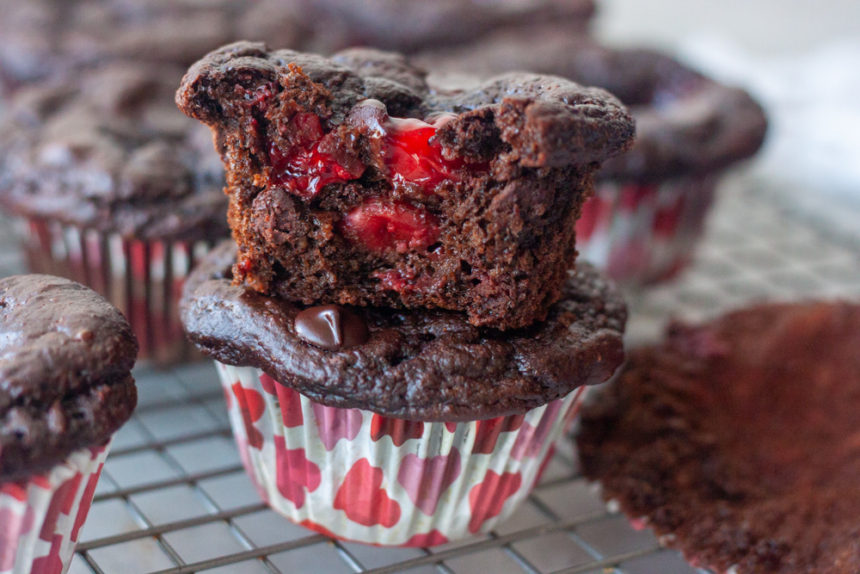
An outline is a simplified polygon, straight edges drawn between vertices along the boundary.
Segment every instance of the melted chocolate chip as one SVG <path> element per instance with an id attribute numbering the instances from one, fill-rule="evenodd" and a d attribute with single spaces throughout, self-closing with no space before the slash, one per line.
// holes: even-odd
<path id="1" fill-rule="evenodd" d="M 302 311 L 295 317 L 295 328 L 297 336 L 305 342 L 320 348 L 333 351 L 362 344 L 368 340 L 368 331 L 366 323 L 356 314 L 340 306 L 335 305 L 314 306 Z"/>

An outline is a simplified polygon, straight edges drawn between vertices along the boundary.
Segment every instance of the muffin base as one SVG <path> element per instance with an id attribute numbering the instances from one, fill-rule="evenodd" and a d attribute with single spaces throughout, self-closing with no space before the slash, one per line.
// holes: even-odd
<path id="1" fill-rule="evenodd" d="M 385 417 L 366 410 L 328 407 L 312 401 L 253 367 L 235 367 L 216 362 L 227 400 L 231 423 L 244 466 L 260 495 L 274 510 L 296 523 L 335 538 L 386 546 L 431 546 L 490 530 L 510 515 L 531 490 L 552 453 L 552 446 L 577 417 L 587 387 L 579 387 L 567 396 L 521 414 L 470 422 L 421 422 Z"/>
<path id="2" fill-rule="evenodd" d="M 586 202 L 576 228 L 577 246 L 582 257 L 591 262 L 617 282 L 630 286 L 638 286 L 670 280 L 686 267 L 691 261 L 697 244 L 702 235 L 706 216 L 713 202 L 718 177 L 713 175 L 678 178 L 651 184 L 633 182 L 605 181 L 595 183 L 595 195 Z"/>
<path id="3" fill-rule="evenodd" d="M 0 483 L 0 574 L 62 574 L 68 569 L 77 543 L 79 533 L 88 513 L 99 477 L 109 450 L 109 443 L 105 446 L 75 451 L 65 460 L 47 472 L 32 476 L 25 480 Z"/>
<path id="4" fill-rule="evenodd" d="M 139 359 L 162 365 L 177 363 L 197 356 L 196 351 L 185 339 L 178 315 L 178 303 L 185 280 L 196 262 L 211 249 L 212 243 L 205 241 L 146 241 L 125 239 L 118 235 L 66 225 L 42 219 L 18 219 L 14 225 L 20 237 L 30 271 L 66 277 L 88 286 L 102 295 L 126 316 L 140 344 Z"/>

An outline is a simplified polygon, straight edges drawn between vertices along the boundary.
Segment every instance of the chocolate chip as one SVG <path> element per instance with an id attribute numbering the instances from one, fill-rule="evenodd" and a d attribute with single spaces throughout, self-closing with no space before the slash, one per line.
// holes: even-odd
<path id="1" fill-rule="evenodd" d="M 297 336 L 307 343 L 326 350 L 334 351 L 362 344 L 368 339 L 368 331 L 367 326 L 361 317 L 342 307 L 335 305 L 314 306 L 297 313 L 295 321 L 295 328 Z"/>

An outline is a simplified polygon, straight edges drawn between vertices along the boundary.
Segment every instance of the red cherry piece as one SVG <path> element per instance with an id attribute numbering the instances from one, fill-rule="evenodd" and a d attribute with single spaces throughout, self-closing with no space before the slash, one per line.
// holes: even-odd
<path id="1" fill-rule="evenodd" d="M 270 143 L 268 153 L 272 170 L 269 177 L 270 184 L 286 187 L 291 192 L 307 200 L 320 192 L 324 186 L 334 183 L 343 183 L 361 177 L 364 167 L 350 169 L 338 163 L 333 155 L 320 151 L 320 142 L 324 135 L 318 116 L 310 113 L 299 113 L 291 121 L 294 130 L 299 136 L 299 142 L 288 150 L 282 150 L 274 142 Z"/>
<path id="2" fill-rule="evenodd" d="M 373 441 L 378 441 L 384 436 L 390 436 L 395 446 L 400 446 L 410 439 L 415 439 L 419 438 L 423 435 L 424 427 L 423 422 L 417 421 L 411 421 L 381 416 L 374 413 L 371 423 L 371 437 Z"/>
<path id="3" fill-rule="evenodd" d="M 435 126 L 416 119 L 406 119 L 390 118 L 386 126 L 387 133 L 384 143 L 384 150 L 385 161 L 394 185 L 418 185 L 424 193 L 432 193 L 439 184 L 447 180 L 458 180 L 457 171 L 464 167 L 463 160 L 447 160 L 442 155 L 442 148 L 434 139 L 436 132 Z"/>
<path id="4" fill-rule="evenodd" d="M 524 415 L 509 415 L 511 416 L 499 417 L 478 421 L 472 453 L 477 454 L 489 454 L 493 452 L 497 443 L 499 436 L 502 432 L 512 432 L 517 430 L 522 426 L 524 419 Z"/>
<path id="5" fill-rule="evenodd" d="M 347 239 L 372 251 L 382 252 L 394 249 L 399 253 L 415 250 L 425 249 L 437 240 L 439 233 L 438 223 L 435 217 L 423 209 L 406 203 L 386 202 L 379 199 L 371 199 L 348 213 L 342 222 L 342 230 Z"/>
<path id="6" fill-rule="evenodd" d="M 399 521 L 401 514 L 400 506 L 397 501 L 390 498 L 382 487 L 383 479 L 383 472 L 381 468 L 373 467 L 366 458 L 362 458 L 353 465 L 346 475 L 334 499 L 333 508 L 344 511 L 348 519 L 366 526 L 382 525 L 387 528 L 391 528 Z"/>
<path id="7" fill-rule="evenodd" d="M 472 488 L 469 493 L 469 502 L 472 515 L 469 524 L 469 531 L 475 533 L 479 531 L 484 522 L 500 514 L 505 502 L 518 491 L 522 484 L 522 478 L 520 473 L 504 473 L 500 475 L 489 470 L 483 481 Z"/>
<path id="8" fill-rule="evenodd" d="M 274 439 L 276 456 L 276 482 L 279 493 L 285 498 L 295 504 L 297 508 L 301 508 L 305 502 L 306 490 L 312 492 L 318 488 L 321 482 L 321 473 L 319 467 L 307 458 L 305 450 L 301 448 L 291 450 L 287 449 L 284 437 L 275 435 Z"/>

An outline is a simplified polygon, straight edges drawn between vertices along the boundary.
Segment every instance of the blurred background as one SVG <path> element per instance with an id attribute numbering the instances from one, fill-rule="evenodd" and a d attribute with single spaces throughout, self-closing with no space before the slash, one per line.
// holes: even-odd
<path id="1" fill-rule="evenodd" d="M 749 175 L 782 196 L 805 215 L 827 225 L 847 240 L 860 242 L 860 229 L 855 220 L 860 210 L 860 80 L 860 2 L 849 0 L 824 0 L 816 2 L 801 0 L 738 0 L 687 2 L 680 0 L 606 0 L 601 3 L 593 31 L 601 38 L 615 45 L 652 45 L 669 51 L 717 79 L 744 87 L 760 100 L 768 112 L 770 123 L 768 138 Z M 833 210 L 834 205 L 846 208 Z"/>

